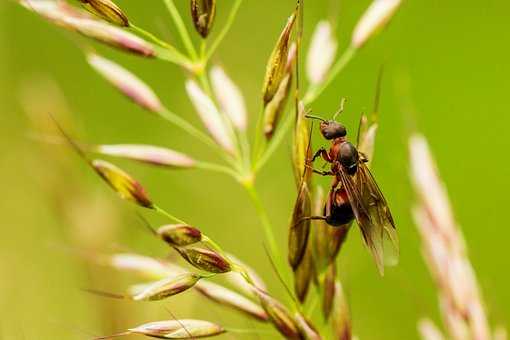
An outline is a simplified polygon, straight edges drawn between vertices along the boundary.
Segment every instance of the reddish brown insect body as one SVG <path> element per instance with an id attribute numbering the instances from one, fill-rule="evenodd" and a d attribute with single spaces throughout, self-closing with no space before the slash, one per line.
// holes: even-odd
<path id="1" fill-rule="evenodd" d="M 365 243 L 372 253 L 381 273 L 383 272 L 383 245 L 384 239 L 389 239 L 398 257 L 398 238 L 393 219 L 385 199 L 366 164 L 368 160 L 364 154 L 360 153 L 354 145 L 347 140 L 347 132 L 344 126 L 334 120 L 327 121 L 317 117 L 311 116 L 308 117 L 321 120 L 320 131 L 324 138 L 332 142 L 329 150 L 322 148 L 317 151 L 312 158 L 312 162 L 320 157 L 332 165 L 329 171 L 313 169 L 313 172 L 325 176 L 333 176 L 331 187 L 324 209 L 324 216 L 313 216 L 309 219 L 322 219 L 332 226 L 337 227 L 345 225 L 356 219 L 362 233 Z"/>

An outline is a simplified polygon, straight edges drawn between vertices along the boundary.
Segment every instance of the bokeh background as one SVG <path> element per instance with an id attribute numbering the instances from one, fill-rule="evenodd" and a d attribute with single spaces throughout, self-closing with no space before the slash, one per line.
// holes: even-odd
<path id="1" fill-rule="evenodd" d="M 83 141 L 106 143 L 151 143 L 170 147 L 210 161 L 215 156 L 178 130 L 147 113 L 123 98 L 89 68 L 79 47 L 90 46 L 142 76 L 156 90 L 171 109 L 195 123 L 200 124 L 184 92 L 185 75 L 173 65 L 129 56 L 64 32 L 9 1 L 0 1 L 0 212 L 2 229 L 0 239 L 0 339 L 82 339 L 118 331 L 140 323 L 168 317 L 167 307 L 180 317 L 206 318 L 234 328 L 261 328 L 243 317 L 211 303 L 191 292 L 158 304 L 138 304 L 95 297 L 80 291 L 85 286 L 120 292 L 133 278 L 83 262 L 76 249 L 130 250 L 161 256 L 168 250 L 142 229 L 133 212 L 134 208 L 118 199 L 67 147 L 38 142 L 32 133 L 46 121 L 45 112 L 51 111 Z M 428 137 L 464 233 L 483 292 L 491 323 L 507 325 L 510 320 L 509 225 L 507 220 L 510 186 L 508 147 L 510 75 L 509 2 L 503 1 L 434 0 L 430 1 L 406 1 L 388 30 L 368 44 L 312 108 L 316 113 L 327 116 L 336 109 L 341 95 L 348 98 L 347 110 L 342 119 L 353 132 L 361 113 L 371 109 L 378 68 L 384 63 L 385 69 L 374 171 L 396 217 L 401 239 L 401 263 L 381 278 L 361 242 L 358 230 L 352 232 L 342 254 L 341 273 L 352 309 L 354 332 L 362 339 L 417 339 L 416 322 L 421 316 L 430 316 L 439 323 L 436 292 L 421 256 L 418 236 L 410 215 L 413 198 L 408 178 L 407 138 L 411 129 L 418 129 Z M 269 265 L 263 249 L 263 236 L 256 214 L 245 192 L 228 177 L 199 171 L 168 171 L 115 161 L 141 181 L 160 205 L 203 229 L 209 235 L 259 271 L 277 297 L 285 294 Z M 260 106 L 260 90 L 266 61 L 285 18 L 293 8 L 293 0 L 245 0 L 234 27 L 215 57 L 242 88 L 251 112 L 250 120 L 253 126 Z M 286 248 L 287 224 L 295 195 L 290 162 L 290 142 L 283 145 L 256 182 L 275 227 L 282 250 Z M 328 0 L 313 0 L 306 5 L 305 45 L 318 19 L 334 18 L 341 49 L 346 47 L 352 27 L 370 1 L 342 0 L 339 9 Z M 161 1 L 117 0 L 137 23 L 175 41 L 179 41 Z M 220 1 L 217 28 L 224 20 L 229 1 Z M 258 339 L 279 338 L 265 327 Z M 258 338 L 249 334 L 224 335 L 225 339 Z M 183 13 L 188 13 L 187 1 L 178 1 Z M 146 214 L 156 224 L 165 220 Z"/>

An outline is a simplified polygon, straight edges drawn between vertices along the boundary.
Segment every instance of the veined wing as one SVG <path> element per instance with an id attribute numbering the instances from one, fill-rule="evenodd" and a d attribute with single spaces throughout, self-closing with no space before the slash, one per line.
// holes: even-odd
<path id="1" fill-rule="evenodd" d="M 384 265 L 390 265 L 394 264 L 398 261 L 399 247 L 398 237 L 392 216 L 386 201 L 370 171 L 363 161 L 358 162 L 358 169 L 354 175 L 350 175 L 341 168 L 340 175 L 341 180 L 347 192 L 351 205 L 353 211 L 363 236 L 365 243 L 371 252 L 374 258 L 379 271 L 383 276 L 384 270 Z"/>

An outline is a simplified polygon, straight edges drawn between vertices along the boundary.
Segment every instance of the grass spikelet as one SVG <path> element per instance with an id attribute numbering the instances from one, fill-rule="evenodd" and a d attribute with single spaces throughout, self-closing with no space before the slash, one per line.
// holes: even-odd
<path id="1" fill-rule="evenodd" d="M 117 192 L 122 199 L 132 202 L 143 207 L 153 209 L 154 205 L 148 196 L 144 188 L 128 174 L 119 168 L 112 164 L 102 160 L 94 160 L 90 163 L 95 170 L 113 190 Z"/>
<path id="2" fill-rule="evenodd" d="M 47 0 L 22 0 L 21 3 L 24 7 L 41 15 L 51 22 L 66 29 L 77 32 L 85 36 L 96 40 L 110 46 L 135 54 L 146 57 L 154 57 L 156 52 L 152 44 L 137 36 L 111 24 L 96 19 L 90 16 L 87 12 L 79 10 L 62 2 L 58 2 Z"/>
<path id="3" fill-rule="evenodd" d="M 167 243 L 172 246 L 182 247 L 194 244 L 202 241 L 203 236 L 200 230 L 191 226 L 183 224 L 175 224 L 171 225 L 167 225 L 160 227 L 157 231 L 157 235 Z"/>
<path id="4" fill-rule="evenodd" d="M 129 27 L 129 21 L 126 15 L 113 1 L 109 0 L 80 0 L 86 9 L 107 21 L 118 26 L 125 27 Z"/>
<path id="5" fill-rule="evenodd" d="M 331 322 L 334 334 L 336 339 L 348 340 L 352 339 L 352 325 L 350 311 L 341 283 L 337 280 L 335 283 L 333 303 L 332 310 L 331 318 Z"/>
<path id="6" fill-rule="evenodd" d="M 267 140 L 271 139 L 280 120 L 282 114 L 285 109 L 290 93 L 292 82 L 292 78 L 291 74 L 285 75 L 280 84 L 277 91 L 271 100 L 269 101 L 264 109 L 263 118 L 264 134 Z"/>
<path id="7" fill-rule="evenodd" d="M 440 306 L 444 322 L 450 336 L 454 339 L 490 339 L 489 327 L 475 273 L 468 258 L 462 233 L 455 221 L 446 190 L 438 174 L 437 168 L 430 152 L 425 138 L 419 135 L 413 135 L 409 141 L 409 146 L 411 162 L 411 177 L 417 193 L 419 202 L 413 211 L 416 224 L 422 240 L 422 250 L 428 266 L 439 289 Z"/>
<path id="8" fill-rule="evenodd" d="M 176 168 L 193 168 L 197 162 L 190 157 L 184 154 L 167 148 L 149 145 L 131 144 L 105 144 L 103 145 L 98 145 L 93 148 L 93 151 L 105 155 L 128 159 L 144 163 L 163 167 Z"/>
<path id="9" fill-rule="evenodd" d="M 191 12 L 193 23 L 197 32 L 205 39 L 209 34 L 212 28 L 214 21 L 216 13 L 216 0 L 191 0 Z"/>
<path id="10" fill-rule="evenodd" d="M 222 305 L 233 308 L 254 318 L 260 321 L 267 321 L 268 317 L 265 311 L 257 304 L 251 300 L 235 292 L 220 285 L 202 279 L 195 287 L 195 289 L 208 298 Z"/>
<path id="11" fill-rule="evenodd" d="M 260 300 L 262 306 L 268 315 L 269 319 L 282 335 L 287 339 L 295 339 L 297 340 L 302 338 L 300 331 L 295 320 L 288 310 L 278 301 L 266 293 L 262 291 L 257 289 L 256 292 Z"/>
<path id="12" fill-rule="evenodd" d="M 110 256 L 105 256 L 101 263 L 108 265 L 117 270 L 133 272 L 149 279 L 161 279 L 173 275 L 179 275 L 183 270 L 155 258 L 129 253 L 118 253 Z"/>
<path id="13" fill-rule="evenodd" d="M 133 300 L 138 301 L 158 301 L 183 292 L 195 286 L 198 281 L 203 278 L 203 276 L 195 273 L 184 273 L 177 276 L 166 278 L 150 284 L 145 284 L 134 290 L 138 291 L 132 297 Z"/>
<path id="14" fill-rule="evenodd" d="M 308 320 L 305 316 L 300 313 L 296 313 L 295 318 L 296 321 L 301 333 L 302 334 L 304 339 L 309 340 L 321 340 L 322 338 L 317 330 L 310 320 Z"/>
<path id="15" fill-rule="evenodd" d="M 374 0 L 357 23 L 352 36 L 352 45 L 356 48 L 360 48 L 371 38 L 386 26 L 400 6 L 402 1 L 400 0 Z"/>
<path id="16" fill-rule="evenodd" d="M 110 339 L 115 337 L 126 336 L 132 334 L 137 334 L 155 338 L 166 339 L 190 339 L 211 337 L 219 335 L 226 332 L 224 328 L 216 324 L 207 321 L 188 319 L 182 319 L 178 320 L 158 321 L 144 324 L 134 328 L 129 329 L 127 332 L 120 333 L 115 335 L 97 338 L 94 340 L 105 339 Z"/>
<path id="17" fill-rule="evenodd" d="M 235 149 L 230 132 L 214 103 L 204 92 L 195 81 L 189 79 L 186 83 L 186 89 L 189 97 L 206 128 L 218 144 L 230 153 L 233 153 Z"/>
<path id="18" fill-rule="evenodd" d="M 242 132 L 246 131 L 247 125 L 247 118 L 246 105 L 242 93 L 232 80 L 228 76 L 222 68 L 218 66 L 214 66 L 210 72 L 212 87 L 215 95 L 222 110 L 236 128 Z"/>
<path id="19" fill-rule="evenodd" d="M 288 258 L 289 263 L 293 269 L 297 268 L 303 259 L 307 246 L 310 230 L 310 220 L 305 218 L 311 216 L 311 206 L 309 189 L 307 183 L 303 182 L 296 200 L 289 230 L 288 247 L 289 251 Z"/>
<path id="20" fill-rule="evenodd" d="M 140 79 L 130 72 L 116 63 L 96 54 L 90 53 L 87 57 L 88 62 L 92 67 L 96 71 L 118 90 L 143 108 L 156 113 L 161 112 L 164 108 L 156 94 L 143 82 Z"/>
<path id="21" fill-rule="evenodd" d="M 277 92 L 283 79 L 284 79 L 288 58 L 291 34 L 296 20 L 296 13 L 293 13 L 288 19 L 286 24 L 272 52 L 267 64 L 263 88 L 263 101 L 265 106 L 271 101 Z"/>
<path id="22" fill-rule="evenodd" d="M 331 25 L 328 21 L 324 20 L 318 23 L 312 36 L 310 46 L 308 51 L 306 69 L 308 78 L 311 84 L 318 85 L 326 78 L 327 74 L 335 60 L 335 57 L 337 49 L 337 43 L 332 31 Z"/>
<path id="23" fill-rule="evenodd" d="M 226 273 L 232 271 L 232 266 L 230 262 L 225 258 L 221 255 L 214 251 L 206 249 L 195 247 L 179 248 L 177 247 L 175 248 L 184 259 L 189 263 L 198 269 L 206 271 L 212 273 Z"/>

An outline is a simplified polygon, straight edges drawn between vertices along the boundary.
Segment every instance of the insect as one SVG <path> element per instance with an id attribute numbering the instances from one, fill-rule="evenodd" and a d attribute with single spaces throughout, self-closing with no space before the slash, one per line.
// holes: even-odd
<path id="1" fill-rule="evenodd" d="M 322 147 L 314 154 L 311 163 L 320 157 L 331 165 L 330 170 L 325 171 L 312 168 L 313 172 L 325 176 L 332 176 L 333 179 L 324 209 L 324 216 L 313 216 L 308 219 L 325 220 L 327 224 L 336 227 L 348 224 L 355 219 L 360 229 L 365 243 L 371 252 L 381 275 L 384 271 L 385 257 L 389 252 L 393 252 L 393 260 L 398 259 L 399 243 L 394 221 L 386 201 L 367 165 L 368 160 L 366 156 L 355 147 L 347 138 L 347 128 L 335 119 L 343 110 L 343 104 L 340 109 L 334 116 L 332 120 L 326 120 L 316 116 L 307 115 L 308 118 L 320 120 L 320 131 L 323 137 L 331 143 L 329 150 Z"/>

